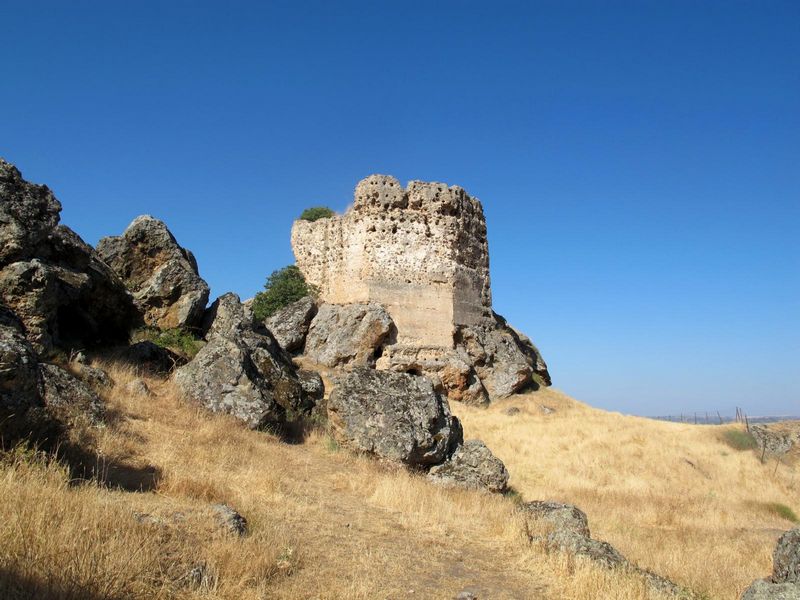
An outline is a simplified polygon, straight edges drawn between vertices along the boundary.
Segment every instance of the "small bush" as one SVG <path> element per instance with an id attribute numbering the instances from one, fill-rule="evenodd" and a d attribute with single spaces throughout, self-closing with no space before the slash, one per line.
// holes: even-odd
<path id="1" fill-rule="evenodd" d="M 256 294 L 253 304 L 253 315 L 259 322 L 271 316 L 280 309 L 308 295 L 317 297 L 318 291 L 316 287 L 307 283 L 300 269 L 294 265 L 290 265 L 272 273 L 268 278 L 264 287 L 266 291 Z"/>
<path id="2" fill-rule="evenodd" d="M 764 504 L 764 507 L 771 513 L 794 523 L 800 522 L 800 520 L 791 508 L 786 505 L 781 503 L 774 502 Z"/>
<path id="3" fill-rule="evenodd" d="M 333 217 L 335 213 L 330 208 L 323 206 L 318 206 L 305 209 L 301 214 L 299 218 L 302 220 L 310 221 L 312 222 L 320 219 Z"/>
<path id="4" fill-rule="evenodd" d="M 723 441 L 736 450 L 743 451 L 757 448 L 758 444 L 755 438 L 748 432 L 735 429 L 725 430 L 723 434 Z"/>
<path id="5" fill-rule="evenodd" d="M 202 346 L 202 342 L 189 331 L 181 328 L 176 328 L 163 331 L 153 328 L 147 328 L 138 331 L 134 337 L 137 341 L 146 340 L 184 355 L 190 359 L 194 357 L 199 351 Z"/>

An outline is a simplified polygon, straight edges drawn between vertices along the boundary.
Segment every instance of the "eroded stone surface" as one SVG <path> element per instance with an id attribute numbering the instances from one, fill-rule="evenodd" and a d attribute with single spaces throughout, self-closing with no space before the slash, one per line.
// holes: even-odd
<path id="1" fill-rule="evenodd" d="M 284 349 L 289 352 L 295 352 L 303 349 L 311 321 L 317 313 L 317 305 L 312 297 L 306 296 L 278 311 L 264 322 L 266 326 Z"/>
<path id="2" fill-rule="evenodd" d="M 136 304 L 142 312 L 147 324 L 164 329 L 199 326 L 209 295 L 208 285 L 199 275 L 196 261 L 191 252 L 180 246 L 165 224 L 149 215 L 143 215 L 133 220 L 122 235 L 103 238 L 98 244 L 97 250 L 101 257 L 122 279 L 133 294 Z"/>
<path id="3" fill-rule="evenodd" d="M 305 345 L 305 354 L 313 361 L 327 367 L 374 365 L 376 358 L 376 352 L 389 342 L 394 331 L 394 325 L 388 313 L 377 303 L 342 305 L 322 304 L 310 325 Z"/>
<path id="4" fill-rule="evenodd" d="M 353 448 L 411 466 L 429 466 L 443 462 L 461 442 L 463 434 L 460 424 L 451 414 L 446 401 L 434 391 L 432 384 L 427 378 L 407 374 L 358 368 L 339 377 L 328 401 L 328 418 L 339 438 Z"/>
<path id="5" fill-rule="evenodd" d="M 483 442 L 479 440 L 467 440 L 461 445 L 457 447 L 453 453 L 443 464 L 432 467 L 429 472 L 429 478 L 436 483 L 474 489 L 485 489 L 492 492 L 502 492 L 506 490 L 509 474 L 503 462 L 493 455 Z"/>

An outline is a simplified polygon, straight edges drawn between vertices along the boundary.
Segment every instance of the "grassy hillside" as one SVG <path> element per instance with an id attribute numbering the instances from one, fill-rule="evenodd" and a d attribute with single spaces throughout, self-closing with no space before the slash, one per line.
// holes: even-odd
<path id="1" fill-rule="evenodd" d="M 131 373 L 112 367 L 117 385 L 107 398 L 110 409 L 108 426 L 82 434 L 81 443 L 94 448 L 106 484 L 73 480 L 63 466 L 24 450 L 2 456 L 0 471 L 0 598 L 29 597 L 33 589 L 45 597 L 93 599 L 106 598 L 451 598 L 465 589 L 483 598 L 622 599 L 656 598 L 639 578 L 609 571 L 529 545 L 515 511 L 516 499 L 436 487 L 401 469 L 344 451 L 322 431 L 311 431 L 302 439 L 283 440 L 268 434 L 249 431 L 231 419 L 210 415 L 183 402 L 168 382 L 147 380 L 155 395 L 139 398 L 122 392 Z M 594 536 L 609 540 L 636 562 L 714 597 L 733 598 L 751 579 L 770 570 L 769 552 L 778 533 L 792 524 L 765 507 L 767 503 L 787 503 L 797 512 L 794 472 L 789 466 L 762 465 L 753 451 L 737 452 L 717 439 L 718 429 L 646 421 L 594 410 L 548 390 L 480 410 L 454 406 L 464 421 L 467 437 L 480 437 L 508 464 L 515 489 L 526 499 L 554 499 L 575 502 L 588 513 Z M 249 520 L 250 535 L 240 538 L 223 533 L 215 525 L 211 502 L 229 502 Z M 558 410 L 551 415 L 540 414 L 540 403 Z M 504 411 L 513 404 L 522 410 L 511 417 Z"/>
<path id="2" fill-rule="evenodd" d="M 736 599 L 753 578 L 771 573 L 773 544 L 782 532 L 794 526 L 793 517 L 800 513 L 800 481 L 797 456 L 791 456 L 779 462 L 772 456 L 763 461 L 741 426 L 699 426 L 650 420 L 594 409 L 549 388 L 532 394 L 494 403 L 487 411 L 455 404 L 454 412 L 463 420 L 465 431 L 482 438 L 511 471 L 511 485 L 526 498 L 548 498 L 577 504 L 587 513 L 593 536 L 609 541 L 636 563 L 713 598 Z"/>

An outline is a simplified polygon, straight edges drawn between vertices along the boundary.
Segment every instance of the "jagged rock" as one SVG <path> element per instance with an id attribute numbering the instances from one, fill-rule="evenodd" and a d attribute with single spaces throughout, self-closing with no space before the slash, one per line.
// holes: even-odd
<path id="1" fill-rule="evenodd" d="M 209 295 L 208 285 L 199 275 L 196 260 L 189 250 L 182 248 L 163 222 L 148 215 L 135 218 L 121 236 L 106 237 L 100 240 L 96 249 L 104 261 L 120 276 L 132 293 L 136 304 L 142 312 L 148 325 L 164 329 L 199 326 Z"/>
<path id="2" fill-rule="evenodd" d="M 518 509 L 529 523 L 536 522 L 543 522 L 554 529 L 572 532 L 582 536 L 589 537 L 590 533 L 588 525 L 588 519 L 585 513 L 574 505 L 547 501 L 532 501 L 521 504 Z"/>
<path id="3" fill-rule="evenodd" d="M 233 508 L 226 504 L 213 504 L 212 509 L 216 515 L 219 525 L 227 532 L 237 536 L 245 536 L 248 531 L 248 527 L 247 520 Z"/>
<path id="4" fill-rule="evenodd" d="M 500 316 L 495 314 L 495 322 L 487 325 L 461 327 L 456 333 L 456 347 L 461 353 L 467 363 L 473 366 L 483 384 L 492 396 L 503 397 L 516 393 L 534 383 L 534 378 L 544 385 L 550 385 L 550 377 L 543 360 L 528 339 L 526 343 Z"/>
<path id="5" fill-rule="evenodd" d="M 443 464 L 434 466 L 430 469 L 428 477 L 437 483 L 475 489 L 484 489 L 494 492 L 502 492 L 506 489 L 509 477 L 508 471 L 502 461 L 495 457 L 481 440 L 468 440 L 462 445 L 458 446 L 450 457 Z"/>
<path id="6" fill-rule="evenodd" d="M 299 351 L 303 349 L 311 321 L 317 313 L 317 307 L 313 297 L 307 296 L 281 309 L 266 320 L 265 324 L 284 350 L 291 352 Z"/>
<path id="7" fill-rule="evenodd" d="M 239 335 L 228 337 L 219 335 L 212 338 L 189 363 L 175 371 L 174 381 L 186 396 L 215 412 L 230 414 L 241 420 L 254 429 L 281 423 L 285 420 L 285 410 L 277 401 L 270 386 L 261 374 L 253 359 L 251 350 Z"/>
<path id="8" fill-rule="evenodd" d="M 43 405 L 41 397 L 42 388 L 38 367 L 38 359 L 33 348 L 26 338 L 21 321 L 6 307 L 0 304 L 0 409 L 5 413 L 18 413 L 30 407 Z"/>
<path id="9" fill-rule="evenodd" d="M 105 410 L 103 402 L 97 394 L 89 385 L 58 366 L 51 364 L 40 364 L 39 368 L 43 386 L 43 398 L 49 412 L 55 416 L 62 422 L 69 424 L 74 424 L 80 420 L 86 420 L 93 425 L 102 422 Z"/>
<path id="10" fill-rule="evenodd" d="M 35 249 L 47 236 L 58 223 L 61 209 L 61 205 L 47 186 L 29 183 L 22 178 L 20 171 L 0 157 L 0 268 L 14 261 L 24 260 L 34 256 Z"/>
<path id="11" fill-rule="evenodd" d="M 257 428 L 284 422 L 286 408 L 298 412 L 309 412 L 313 406 L 313 400 L 305 394 L 290 358 L 265 327 L 252 324 L 249 320 L 237 295 L 229 293 L 220 297 L 208 315 L 205 323 L 208 342 L 191 362 L 176 371 L 175 380 L 184 393 L 214 411 L 230 413 L 244 421 L 251 427 Z"/>
<path id="12" fill-rule="evenodd" d="M 57 226 L 36 246 L 34 258 L 9 264 L 0 273 L 0 297 L 24 322 L 29 340 L 39 352 L 48 352 L 55 346 L 66 348 L 78 348 L 126 341 L 130 329 L 136 325 L 138 316 L 129 293 L 113 272 L 79 236 L 65 226 Z"/>
<path id="13" fill-rule="evenodd" d="M 800 600 L 800 585 L 789 583 L 775 583 L 760 579 L 753 582 L 744 592 L 741 597 L 741 600 Z"/>
<path id="14" fill-rule="evenodd" d="M 373 365 L 384 344 L 389 341 L 394 329 L 392 320 L 382 306 L 373 303 L 344 305 L 322 304 L 311 323 L 306 340 L 305 350 L 306 356 L 317 363 L 328 367 Z"/>
<path id="15" fill-rule="evenodd" d="M 411 466 L 427 466 L 442 463 L 462 440 L 463 435 L 460 423 L 451 414 L 446 401 L 434 391 L 432 383 L 426 378 L 402 373 L 358 368 L 338 377 L 328 402 L 328 418 L 337 437 L 354 448 Z"/>
<path id="16" fill-rule="evenodd" d="M 455 359 L 449 362 L 438 374 L 439 379 L 449 400 L 457 401 L 471 405 L 481 406 L 489 404 L 489 396 L 484 386 L 472 367 L 461 360 Z"/>
<path id="17" fill-rule="evenodd" d="M 800 585 L 800 527 L 785 532 L 779 539 L 773 554 L 773 574 L 772 578 L 774 582 L 779 583 L 786 582 Z"/>
<path id="18" fill-rule="evenodd" d="M 216 299 L 204 314 L 202 328 L 205 338 L 209 339 L 215 335 L 232 335 L 252 328 L 253 323 L 246 313 L 238 295 L 229 292 Z"/>

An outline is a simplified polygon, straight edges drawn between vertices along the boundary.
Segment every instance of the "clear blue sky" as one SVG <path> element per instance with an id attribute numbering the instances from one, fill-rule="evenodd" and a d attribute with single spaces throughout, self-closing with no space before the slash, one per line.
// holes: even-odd
<path id="1" fill-rule="evenodd" d="M 291 222 L 305 206 L 321 204 L 344 210 L 358 179 L 375 172 L 460 185 L 483 201 L 488 222 L 495 309 L 536 340 L 550 366 L 556 386 L 591 404 L 641 415 L 744 407 L 752 414 L 800 413 L 800 2 L 362 2 L 0 2 L 4 62 L 0 86 L 0 155 L 17 164 L 28 179 L 50 185 L 64 205 L 63 220 L 92 244 L 104 235 L 117 234 L 139 213 L 164 218 L 182 244 L 194 251 L 215 295 L 232 290 L 247 298 L 259 289 L 268 273 L 293 261 L 288 238 Z"/>

